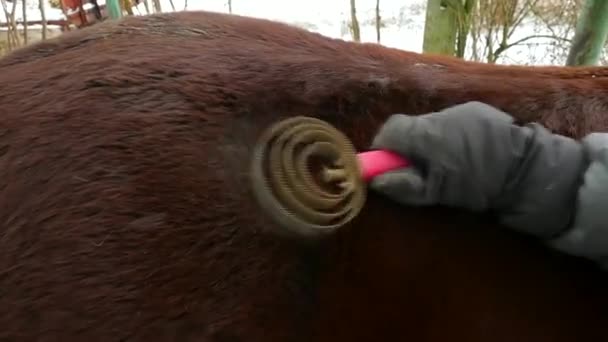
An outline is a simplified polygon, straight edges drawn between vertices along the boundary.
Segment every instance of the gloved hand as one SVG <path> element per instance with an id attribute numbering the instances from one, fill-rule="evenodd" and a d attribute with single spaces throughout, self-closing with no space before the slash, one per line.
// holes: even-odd
<path id="1" fill-rule="evenodd" d="M 378 176 L 371 182 L 370 187 L 405 205 L 443 205 L 476 211 L 497 210 L 503 223 L 513 228 L 540 236 L 550 237 L 564 229 L 571 218 L 576 197 L 576 193 L 584 167 L 583 153 L 579 143 L 569 138 L 552 134 L 537 123 L 518 127 L 511 116 L 492 107 L 478 102 L 470 102 L 438 112 L 419 116 L 395 114 L 386 121 L 379 131 L 372 144 L 372 149 L 386 149 L 391 150 L 411 160 L 414 167 L 394 171 Z"/>

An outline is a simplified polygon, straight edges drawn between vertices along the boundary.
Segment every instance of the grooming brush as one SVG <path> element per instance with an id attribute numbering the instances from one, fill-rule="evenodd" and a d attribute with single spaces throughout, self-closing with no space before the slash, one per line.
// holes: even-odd
<path id="1" fill-rule="evenodd" d="M 358 215 L 364 205 L 367 193 L 367 183 L 380 174 L 393 170 L 410 166 L 409 162 L 391 151 L 377 150 L 358 153 L 347 137 L 327 122 L 311 117 L 298 116 L 278 122 L 264 131 L 255 147 L 251 168 L 251 177 L 254 195 L 262 208 L 284 230 L 280 232 L 315 238 L 330 234 L 347 224 Z"/>

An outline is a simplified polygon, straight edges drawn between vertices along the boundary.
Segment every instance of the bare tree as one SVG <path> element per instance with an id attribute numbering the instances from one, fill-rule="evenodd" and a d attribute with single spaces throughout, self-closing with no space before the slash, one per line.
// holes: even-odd
<path id="1" fill-rule="evenodd" d="M 474 11 L 471 18 L 472 52 L 472 59 L 477 60 L 484 60 L 489 63 L 494 63 L 509 49 L 515 46 L 526 44 L 534 40 L 564 40 L 567 38 L 561 37 L 557 37 L 550 34 L 532 34 L 516 39 L 513 38 L 514 34 L 519 27 L 536 19 L 535 14 L 543 0 L 478 0 L 478 5 Z"/>
<path id="2" fill-rule="evenodd" d="M 233 13 L 232 8 L 232 0 L 228 0 L 227 2 L 228 8 L 229 13 L 231 14 Z"/>
<path id="3" fill-rule="evenodd" d="M 380 0 L 376 0 L 375 17 L 375 24 L 376 30 L 377 42 L 380 43 L 381 39 L 381 29 L 382 23 L 380 11 Z"/>
<path id="4" fill-rule="evenodd" d="M 43 0 L 39 0 L 39 8 L 41 16 L 42 28 L 42 38 L 44 41 L 47 37 L 47 22 L 45 8 L 45 1 Z"/>
<path id="5" fill-rule="evenodd" d="M 142 0 L 143 5 L 144 3 L 144 8 L 146 12 L 146 14 L 150 14 L 150 7 L 148 1 L 149 0 Z"/>
<path id="6" fill-rule="evenodd" d="M 353 40 L 357 42 L 361 42 L 360 32 L 360 28 L 359 23 L 357 18 L 356 7 L 356 0 L 350 0 L 350 5 L 351 19 L 350 28 Z"/>
<path id="7" fill-rule="evenodd" d="M 22 15 L 23 35 L 23 44 L 26 45 L 28 44 L 28 30 L 27 11 L 27 4 L 26 0 L 22 0 Z"/>
<path id="8" fill-rule="evenodd" d="M 456 12 L 457 23 L 456 46 L 456 56 L 460 58 L 464 58 L 466 50 L 468 38 L 470 33 L 471 27 L 471 20 L 473 12 L 477 5 L 477 0 L 460 0 L 452 2 L 452 10 Z"/>
<path id="9" fill-rule="evenodd" d="M 7 1 L 5 0 L 0 0 L 2 5 L 6 20 L 7 24 L 7 47 L 9 51 L 18 47 L 21 45 L 15 17 L 16 11 L 16 6 L 17 2 L 13 1 L 11 10 L 9 12 Z"/>
<path id="10" fill-rule="evenodd" d="M 571 44 L 571 39 L 574 35 L 579 13 L 582 11 L 583 0 L 542 0 L 533 9 L 533 14 L 539 29 L 547 33 L 553 39 L 545 39 L 544 42 L 536 42 L 532 41 L 527 44 L 531 47 L 536 46 L 540 46 L 544 47 L 547 53 L 545 57 L 552 64 L 561 64 L 565 63 Z"/>
<path id="11" fill-rule="evenodd" d="M 155 14 L 156 13 L 161 13 L 162 11 L 160 0 L 152 0 L 154 9 Z"/>

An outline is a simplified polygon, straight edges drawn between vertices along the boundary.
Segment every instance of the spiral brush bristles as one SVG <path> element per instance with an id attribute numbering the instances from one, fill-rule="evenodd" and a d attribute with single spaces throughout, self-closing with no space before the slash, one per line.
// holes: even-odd
<path id="1" fill-rule="evenodd" d="M 366 196 L 366 187 L 361 177 L 356 151 L 346 136 L 324 121 L 315 118 L 299 116 L 287 119 L 270 127 L 263 133 L 254 150 L 251 174 L 254 194 L 262 208 L 284 229 L 283 233 L 291 233 L 306 237 L 317 237 L 332 233 L 349 222 L 358 215 L 364 204 Z"/>

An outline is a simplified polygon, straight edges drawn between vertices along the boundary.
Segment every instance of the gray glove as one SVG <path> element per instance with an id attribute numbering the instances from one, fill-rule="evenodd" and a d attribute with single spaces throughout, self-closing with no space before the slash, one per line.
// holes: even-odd
<path id="1" fill-rule="evenodd" d="M 370 187 L 405 205 L 442 205 L 466 209 L 478 212 L 488 210 L 496 211 L 502 223 L 512 228 L 546 238 L 552 237 L 566 229 L 572 217 L 580 179 L 586 163 L 580 143 L 572 139 L 551 133 L 538 124 L 516 126 L 511 116 L 494 108 L 479 102 L 470 102 L 434 113 L 418 116 L 396 114 L 390 117 L 381 128 L 372 144 L 372 149 L 389 149 L 413 161 L 414 166 L 380 175 L 371 182 Z"/>
<path id="2" fill-rule="evenodd" d="M 604 269 L 608 270 L 608 215 L 606 211 L 608 200 L 608 133 L 592 133 L 582 139 L 582 144 L 590 161 L 589 166 L 583 176 L 583 182 L 578 193 L 577 212 L 572 224 L 572 229 L 550 243 L 551 246 L 559 250 L 573 255 L 585 257 L 600 262 Z"/>

